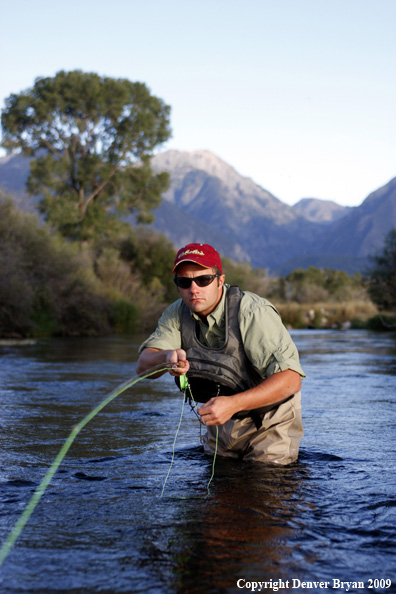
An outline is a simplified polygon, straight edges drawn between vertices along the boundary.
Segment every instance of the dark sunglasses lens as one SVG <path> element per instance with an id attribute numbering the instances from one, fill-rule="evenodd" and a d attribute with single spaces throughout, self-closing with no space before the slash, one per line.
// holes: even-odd
<path id="1" fill-rule="evenodd" d="M 174 280 L 175 284 L 179 287 L 183 289 L 189 289 L 192 283 L 192 279 L 184 277 L 175 277 Z"/>
<path id="2" fill-rule="evenodd" d="M 194 280 L 195 283 L 200 287 L 204 287 L 209 285 L 214 279 L 216 275 L 201 275 L 203 276 L 196 277 Z"/>
<path id="3" fill-rule="evenodd" d="M 174 277 L 174 281 L 177 286 L 183 289 L 187 289 L 191 287 L 192 281 L 194 280 L 198 287 L 204 287 L 209 285 L 218 275 L 202 275 L 194 278 L 194 279 L 186 277 Z"/>

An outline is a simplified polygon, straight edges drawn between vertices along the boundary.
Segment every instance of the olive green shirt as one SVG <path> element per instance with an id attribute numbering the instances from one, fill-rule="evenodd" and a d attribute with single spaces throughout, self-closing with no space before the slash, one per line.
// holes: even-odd
<path id="1" fill-rule="evenodd" d="M 289 369 L 298 372 L 303 379 L 305 375 L 300 365 L 298 351 L 283 323 L 277 310 L 269 301 L 249 292 L 244 292 L 240 305 L 239 318 L 240 331 L 246 355 L 252 364 L 264 379 L 277 372 Z M 183 300 L 179 299 L 166 309 L 159 320 L 157 328 L 151 335 L 139 348 L 139 352 L 148 347 L 163 350 L 181 349 L 180 317 Z M 190 311 L 197 323 L 199 340 L 206 346 L 217 349 L 223 345 L 225 337 L 225 297 L 228 286 L 226 284 L 221 300 L 215 310 L 208 315 L 205 322 L 197 315 Z"/>

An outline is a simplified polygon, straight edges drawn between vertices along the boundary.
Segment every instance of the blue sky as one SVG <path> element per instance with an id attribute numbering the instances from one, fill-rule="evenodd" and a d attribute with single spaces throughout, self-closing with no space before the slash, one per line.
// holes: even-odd
<path id="1" fill-rule="evenodd" d="M 161 149 L 209 150 L 289 205 L 304 197 L 330 199 L 347 206 L 357 206 L 372 192 L 396 176 L 396 0 L 70 0 L 66 3 L 53 0 L 0 0 L 1 52 L 0 107 L 8 95 L 31 87 L 37 76 L 53 76 L 57 71 L 77 69 L 146 83 L 152 92 L 171 106 L 172 139 Z"/>

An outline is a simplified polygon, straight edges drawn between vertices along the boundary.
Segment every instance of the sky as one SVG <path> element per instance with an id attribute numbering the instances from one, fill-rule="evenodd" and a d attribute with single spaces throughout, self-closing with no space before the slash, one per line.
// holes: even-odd
<path id="1" fill-rule="evenodd" d="M 369 194 L 396 177 L 396 0 L 69 0 L 65 3 L 54 0 L 0 0 L 0 109 L 4 108 L 6 97 L 32 87 L 37 77 L 53 76 L 60 70 L 81 70 L 145 83 L 152 93 L 171 106 L 172 137 L 160 150 L 209 150 L 290 206 L 307 197 L 334 201 L 345 206 L 358 206 Z"/>

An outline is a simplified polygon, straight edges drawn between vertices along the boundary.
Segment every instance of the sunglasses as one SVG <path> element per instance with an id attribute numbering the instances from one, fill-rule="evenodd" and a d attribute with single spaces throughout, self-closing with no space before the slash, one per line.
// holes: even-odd
<path id="1" fill-rule="evenodd" d="M 198 287 L 205 287 L 209 285 L 213 282 L 215 278 L 221 275 L 218 273 L 211 275 L 203 275 L 192 278 L 186 277 L 174 277 L 174 281 L 177 286 L 183 289 L 189 289 L 194 281 Z"/>

